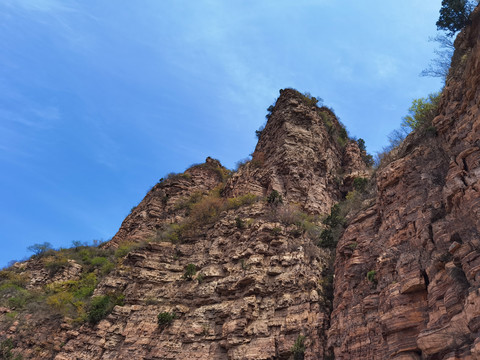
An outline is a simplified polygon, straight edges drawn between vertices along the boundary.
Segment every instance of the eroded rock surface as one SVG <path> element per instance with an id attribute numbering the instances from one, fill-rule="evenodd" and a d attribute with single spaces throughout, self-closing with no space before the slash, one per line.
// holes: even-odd
<path id="1" fill-rule="evenodd" d="M 281 224 L 264 220 L 266 208 L 261 202 L 249 207 L 229 212 L 197 240 L 186 244 L 151 243 L 144 249 L 131 252 L 125 259 L 124 266 L 97 287 L 97 294 L 118 291 L 125 294 L 125 306 L 115 308 L 114 312 L 96 326 L 85 325 L 78 330 L 78 336 L 67 343 L 55 359 L 129 359 L 288 359 L 294 342 L 300 334 L 306 336 L 306 359 L 321 359 L 325 347 L 328 316 L 323 306 L 322 274 L 327 266 L 328 254 L 303 237 L 293 239 L 289 233 Z M 171 325 L 163 327 L 157 324 L 157 315 L 162 312 L 173 312 L 178 316 Z M 198 270 L 191 281 L 183 277 L 187 264 L 194 264 Z M 236 227 L 237 217 L 251 220 L 248 228 L 241 230 Z"/>
<path id="2" fill-rule="evenodd" d="M 208 157 L 203 164 L 195 165 L 186 170 L 184 173 L 171 175 L 167 178 L 163 179 L 150 190 L 138 206 L 134 207 L 131 212 L 123 222 L 119 230 L 112 240 L 106 243 L 104 247 L 117 247 L 119 243 L 132 242 L 140 242 L 154 237 L 157 231 L 162 225 L 174 223 L 183 220 L 185 216 L 185 209 L 179 209 L 179 204 L 194 193 L 206 194 L 210 191 L 222 181 L 222 176 L 227 170 L 221 165 L 219 161 Z"/>
<path id="3" fill-rule="evenodd" d="M 312 360 L 335 359 L 469 360 L 480 359 L 480 60 L 480 21 L 478 10 L 473 17 L 473 24 L 459 36 L 451 74 L 440 105 L 440 111 L 432 126 L 410 135 L 396 153 L 396 158 L 375 173 L 376 191 L 352 215 L 336 249 L 334 299 L 332 317 L 329 276 L 333 258 L 333 251 L 317 247 L 318 235 L 312 236 L 303 222 L 309 215 L 324 215 L 351 190 L 355 178 L 369 175 L 356 142 L 341 141 L 342 127 L 329 108 L 316 108 L 309 98 L 291 89 L 282 90 L 251 159 L 225 182 L 226 170 L 214 158 L 158 183 L 124 221 L 116 236 L 104 247 L 116 249 L 128 243 L 142 244 L 115 259 L 115 269 L 106 275 L 98 268 L 90 271 L 101 279 L 93 295 L 123 294 L 125 298 L 109 315 L 95 324 L 61 315 L 50 317 L 45 305 L 19 317 L 15 304 L 0 308 L 0 340 L 11 339 L 15 352 L 29 359 L 230 359 L 243 360 L 292 359 L 294 342 L 304 336 L 304 358 Z M 85 268 L 73 261 L 61 263 L 55 272 L 48 271 L 36 259 L 17 265 L 10 288 L 18 292 L 19 284 L 33 290 L 80 279 Z M 283 196 L 283 205 L 266 201 L 274 189 Z M 159 323 L 157 316 L 162 313 L 175 314 L 171 322 Z M 206 198 L 201 215 L 192 204 Z M 196 272 L 189 275 L 187 270 L 193 266 Z"/>
<path id="4" fill-rule="evenodd" d="M 399 151 L 399 158 L 378 171 L 376 176 L 378 190 L 375 205 L 361 212 L 348 227 L 338 245 L 335 266 L 335 296 L 329 340 L 337 359 L 480 359 L 480 293 L 480 112 L 479 107 L 480 49 L 478 41 L 480 34 L 479 14 L 477 10 L 471 29 L 467 29 L 457 38 L 454 65 L 440 104 L 440 114 L 433 121 L 434 128 L 425 129 L 409 136 Z"/>
<path id="5" fill-rule="evenodd" d="M 330 211 L 331 206 L 342 198 L 343 182 L 351 183 L 354 177 L 368 175 L 367 167 L 361 158 L 361 153 L 356 142 L 340 139 L 341 126 L 332 111 L 326 107 L 319 108 L 305 101 L 305 97 L 293 89 L 282 90 L 268 121 L 260 137 L 251 161 L 237 171 L 227 185 L 226 193 L 232 196 L 244 193 L 252 193 L 264 196 L 275 190 L 282 194 L 286 202 L 298 204 L 309 213 L 324 214 Z M 345 142 L 346 148 L 341 146 Z"/>

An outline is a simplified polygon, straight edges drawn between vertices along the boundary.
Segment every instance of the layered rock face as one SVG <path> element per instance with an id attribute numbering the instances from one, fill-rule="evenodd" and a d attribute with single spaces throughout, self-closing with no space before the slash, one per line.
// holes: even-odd
<path id="1" fill-rule="evenodd" d="M 463 31 L 457 39 L 453 66 L 441 101 L 439 115 L 434 119 L 433 126 L 410 135 L 398 151 L 398 158 L 376 173 L 377 195 L 374 205 L 360 212 L 347 228 L 338 245 L 335 266 L 335 297 L 328 343 L 334 350 L 336 359 L 480 359 L 480 142 L 480 43 L 480 18 L 476 10 L 472 26 Z"/>
<path id="2" fill-rule="evenodd" d="M 43 322 L 37 319 L 35 323 L 47 337 L 35 335 L 21 324 L 1 329 L 0 335 L 15 339 L 29 339 L 27 343 L 15 340 L 15 349 L 30 358 L 89 359 L 289 359 L 294 353 L 294 343 L 304 359 L 324 359 L 328 356 L 326 332 L 331 309 L 330 280 L 333 252 L 315 245 L 317 238 L 311 236 L 301 224 L 309 214 L 324 213 L 350 189 L 353 177 L 367 173 L 357 143 L 338 138 L 341 127 L 333 113 L 308 102 L 309 98 L 293 90 L 283 90 L 251 160 L 223 184 L 228 171 L 217 161 L 209 158 L 204 163 L 162 180 L 150 190 L 144 199 L 125 220 L 115 237 L 103 247 L 116 248 L 129 244 L 143 244 L 129 252 L 97 286 L 93 295 L 124 294 L 124 303 L 97 324 L 71 325 L 71 319 Z M 80 278 L 82 267 L 70 262 L 52 279 L 38 261 L 31 260 L 25 266 L 30 286 L 39 287 Z M 269 204 L 265 197 L 276 189 L 283 198 L 283 204 L 277 200 Z M 159 322 L 158 314 L 175 317 L 169 324 Z M 189 275 L 188 268 L 196 270 Z"/>
<path id="3" fill-rule="evenodd" d="M 150 190 L 138 206 L 136 206 L 123 222 L 119 230 L 113 238 L 103 246 L 108 247 L 117 247 L 120 243 L 131 242 L 139 242 L 144 241 L 155 236 L 156 232 L 164 225 L 181 221 L 185 216 L 185 211 L 178 209 L 178 205 L 182 200 L 194 193 L 205 194 L 210 191 L 222 181 L 222 176 L 225 176 L 227 170 L 223 168 L 219 161 L 208 157 L 204 164 L 194 165 L 181 174 L 171 174 L 165 179 L 163 179 Z"/>
<path id="4" fill-rule="evenodd" d="M 227 185 L 226 194 L 236 195 L 248 192 L 264 196 L 275 189 L 283 195 L 286 202 L 297 204 L 310 213 L 323 214 L 329 212 L 332 205 L 340 200 L 342 196 L 343 184 L 350 185 L 354 177 L 369 174 L 362 159 L 357 143 L 338 139 L 341 126 L 332 111 L 325 107 L 319 108 L 305 100 L 305 96 L 292 89 L 286 89 L 281 91 L 264 130 L 262 131 L 251 161 L 237 171 Z M 346 149 L 341 145 L 342 141 L 347 143 Z"/>
<path id="5" fill-rule="evenodd" d="M 332 251 L 318 248 L 308 236 L 298 230 L 296 225 L 284 219 L 301 209 L 316 213 L 327 212 L 349 186 L 353 177 L 367 172 L 358 147 L 353 141 L 343 150 L 332 137 L 340 126 L 331 111 L 306 104 L 304 97 L 294 90 L 284 90 L 281 95 L 250 162 L 242 167 L 227 183 L 223 192 L 225 199 L 252 193 L 260 196 L 254 204 L 222 212 L 213 224 L 197 224 L 176 244 L 166 242 L 152 243 L 127 255 L 122 267 L 100 284 L 95 294 L 116 292 L 125 294 L 125 305 L 116 307 L 111 315 L 94 327 L 86 326 L 69 333 L 70 339 L 55 359 L 127 359 L 288 359 L 292 354 L 292 347 L 299 337 L 305 336 L 305 359 L 322 359 L 327 356 L 326 335 L 330 311 L 325 275 L 331 265 Z M 220 164 L 208 158 L 206 163 L 157 184 L 124 222 L 120 230 L 107 247 L 133 241 L 144 241 L 167 224 L 180 223 L 189 217 L 182 205 L 194 193 L 206 193 L 219 184 Z M 268 205 L 262 197 L 277 189 L 283 197 L 285 205 Z M 170 326 L 159 326 L 156 319 L 159 313 L 175 313 L 177 317 Z M 188 264 L 194 265 L 197 271 L 191 280 L 184 277 Z M 325 125 L 322 114 L 332 128 Z"/>
<path id="6" fill-rule="evenodd" d="M 70 339 L 55 358 L 60 359 L 243 359 L 288 359 L 293 345 L 299 335 L 306 336 L 306 359 L 321 359 L 326 348 L 326 328 L 328 324 L 328 314 L 322 304 L 322 272 L 327 266 L 327 254 L 303 237 L 292 239 L 288 229 L 277 223 L 265 220 L 269 215 L 263 204 L 257 203 L 246 208 L 230 211 L 209 228 L 205 229 L 191 242 L 181 244 L 151 243 L 146 248 L 130 252 L 125 259 L 123 266 L 97 288 L 96 294 L 119 292 L 125 294 L 125 305 L 116 307 L 110 315 L 96 326 L 87 325 L 69 333 Z M 159 313 L 176 313 L 176 318 L 171 325 L 161 326 L 156 322 Z M 196 265 L 196 273 L 190 280 L 184 277 L 188 264 Z M 239 229 L 236 224 L 238 217 L 250 224 L 244 229 Z"/>

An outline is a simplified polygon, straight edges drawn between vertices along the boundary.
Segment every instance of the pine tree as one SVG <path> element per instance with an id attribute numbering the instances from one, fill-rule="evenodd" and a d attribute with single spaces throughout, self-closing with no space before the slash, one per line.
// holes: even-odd
<path id="1" fill-rule="evenodd" d="M 473 3 L 467 0 L 442 0 L 442 6 L 440 10 L 440 16 L 436 24 L 438 30 L 444 30 L 449 32 L 449 36 L 453 36 L 456 32 L 460 30 L 464 27 L 469 23 L 469 16 L 472 11 L 474 7 Z"/>

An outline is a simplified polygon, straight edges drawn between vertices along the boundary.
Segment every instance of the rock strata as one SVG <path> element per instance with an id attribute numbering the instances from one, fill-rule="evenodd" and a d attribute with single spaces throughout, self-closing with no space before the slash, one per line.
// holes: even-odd
<path id="1" fill-rule="evenodd" d="M 323 232 L 322 218 L 351 191 L 358 177 L 370 176 L 357 143 L 346 138 L 346 132 L 330 109 L 315 106 L 315 100 L 292 89 L 282 90 L 251 158 L 232 175 L 216 160 L 207 158 L 205 163 L 192 166 L 183 173 L 170 175 L 155 185 L 127 217 L 113 240 L 89 253 L 85 247 L 72 250 L 92 255 L 85 261 L 79 253 L 74 260 L 48 253 L 0 272 L 0 326 L 1 356 L 11 358 L 17 353 L 28 359 L 219 359 L 244 360 L 331 359 L 464 360 L 480 359 L 480 45 L 480 9 L 473 14 L 472 24 L 459 35 L 449 77 L 434 123 L 411 134 L 374 175 L 375 189 L 368 200 L 355 202 L 336 250 L 317 246 Z M 82 299 L 117 299 L 101 318 L 87 316 L 85 304 L 72 301 L 74 293 L 83 290 Z M 74 319 L 72 306 L 78 306 L 84 313 Z M 335 258 L 334 287 L 332 291 L 332 263 Z M 71 307 L 62 314 L 61 302 Z"/>
<path id="2" fill-rule="evenodd" d="M 342 185 L 357 176 L 368 176 L 368 170 L 361 158 L 361 153 L 356 142 L 342 139 L 340 134 L 342 127 L 333 112 L 325 107 L 319 108 L 305 100 L 305 96 L 292 89 L 286 89 L 281 91 L 267 123 L 260 136 L 251 161 L 239 168 L 227 185 L 226 193 L 231 196 L 250 192 L 264 197 L 274 189 L 282 194 L 286 202 L 299 205 L 306 211 L 317 214 L 324 214 L 330 211 L 331 206 L 342 198 Z"/>
<path id="3" fill-rule="evenodd" d="M 451 70 L 447 85 L 443 93 L 438 116 L 433 121 L 433 127 L 420 130 L 408 137 L 398 152 L 398 158 L 379 170 L 376 175 L 378 194 L 374 205 L 363 211 L 350 223 L 338 245 L 335 266 L 335 297 L 328 343 L 334 350 L 336 359 L 479 359 L 480 300 L 479 296 L 480 266 L 480 180 L 480 116 L 479 109 L 480 49 L 478 41 L 480 34 L 479 11 L 474 14 L 472 27 L 463 31 L 455 43 L 457 49 L 454 59 L 460 59 Z M 353 253 L 349 247 L 353 242 L 357 245 Z"/>

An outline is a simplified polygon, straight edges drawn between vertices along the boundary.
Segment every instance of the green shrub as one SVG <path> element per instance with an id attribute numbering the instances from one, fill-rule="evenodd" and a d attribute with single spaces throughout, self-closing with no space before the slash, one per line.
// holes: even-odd
<path id="1" fill-rule="evenodd" d="M 1 359 L 10 360 L 22 360 L 23 358 L 20 354 L 14 355 L 12 352 L 14 345 L 11 339 L 4 339 L 0 344 L 0 351 Z"/>
<path id="2" fill-rule="evenodd" d="M 103 296 L 98 296 L 93 298 L 88 311 L 88 321 L 93 324 L 97 323 L 105 317 L 108 313 L 110 303 L 110 299 L 108 295 Z"/>
<path id="3" fill-rule="evenodd" d="M 124 243 L 119 246 L 116 250 L 115 253 L 115 257 L 118 258 L 122 258 L 126 256 L 129 252 L 140 247 L 141 246 L 139 243 L 131 242 L 127 242 L 129 243 Z"/>
<path id="4" fill-rule="evenodd" d="M 25 307 L 26 304 L 33 298 L 33 294 L 29 291 L 13 283 L 7 282 L 3 282 L 0 286 L 0 305 L 7 306 L 14 309 L 19 310 Z"/>
<path id="5" fill-rule="evenodd" d="M 241 230 L 245 229 L 246 226 L 244 221 L 239 217 L 236 217 L 235 219 L 236 227 Z"/>
<path id="6" fill-rule="evenodd" d="M 183 172 L 185 173 L 169 173 L 165 178 L 171 181 L 177 181 L 182 179 L 187 180 L 191 180 L 191 176 L 189 173 Z"/>
<path id="7" fill-rule="evenodd" d="M 173 312 L 162 312 L 158 314 L 157 319 L 158 325 L 161 327 L 165 327 L 171 324 L 176 318 L 176 314 Z"/>
<path id="8" fill-rule="evenodd" d="M 355 179 L 354 177 L 353 185 L 354 189 L 359 192 L 365 192 L 366 189 L 369 181 L 369 178 L 357 177 Z"/>
<path id="9" fill-rule="evenodd" d="M 276 190 L 273 190 L 267 197 L 267 203 L 268 203 L 272 205 L 277 205 L 283 203 L 283 199 L 281 194 Z"/>
<path id="10" fill-rule="evenodd" d="M 305 336 L 299 334 L 291 350 L 294 360 L 302 360 L 304 359 L 305 347 L 304 340 L 305 342 Z"/>
<path id="11" fill-rule="evenodd" d="M 123 305 L 124 301 L 124 295 L 113 294 L 111 295 L 106 295 L 93 297 L 88 310 L 87 318 L 90 323 L 95 324 L 106 317 L 113 309 L 117 305 Z"/>
<path id="12" fill-rule="evenodd" d="M 265 125 L 263 125 L 257 130 L 255 130 L 255 134 L 257 138 L 257 139 L 261 139 L 260 138 L 263 132 Z M 268 117 L 268 114 L 267 115 Z"/>
<path id="13" fill-rule="evenodd" d="M 330 248 L 335 248 L 339 238 L 343 230 L 345 223 L 345 218 L 342 216 L 341 211 L 339 204 L 334 204 L 336 205 L 332 206 L 330 214 L 323 220 L 323 224 L 327 227 L 320 233 L 320 239 L 318 243 L 319 247 Z"/>
<path id="14" fill-rule="evenodd" d="M 334 131 L 334 126 L 332 121 L 329 117 L 325 111 L 321 111 L 323 112 L 320 112 L 320 116 L 322 120 L 322 121 L 326 128 L 329 134 L 332 134 Z"/>
<path id="15" fill-rule="evenodd" d="M 340 127 L 338 131 L 339 132 L 339 136 L 342 140 L 346 140 L 345 141 L 349 139 L 347 130 L 343 124 L 340 124 Z"/>
<path id="16" fill-rule="evenodd" d="M 157 233 L 153 241 L 160 242 L 169 242 L 175 244 L 180 242 L 184 231 L 188 227 L 187 224 L 167 224 L 163 230 L 157 230 Z"/>
<path id="17" fill-rule="evenodd" d="M 348 141 L 340 136 L 339 135 L 336 139 L 337 142 L 340 147 L 343 148 L 346 146 L 347 142 Z"/>
<path id="18" fill-rule="evenodd" d="M 6 270 L 2 270 L 1 272 L 0 270 L 0 284 L 8 283 L 24 288 L 28 282 L 29 278 L 27 274 L 25 273 L 17 273 L 13 271 Z"/>
<path id="19" fill-rule="evenodd" d="M 317 98 L 311 95 L 310 93 L 306 92 L 302 94 L 301 93 L 302 100 L 309 106 L 322 106 L 323 100 L 321 97 Z"/>
<path id="20" fill-rule="evenodd" d="M 34 256 L 39 257 L 41 257 L 46 254 L 51 252 L 53 249 L 52 245 L 48 242 L 45 242 L 41 244 L 35 244 L 27 247 L 27 250 L 34 253 Z"/>
<path id="21" fill-rule="evenodd" d="M 187 209 L 187 213 L 192 209 L 193 205 L 201 201 L 205 194 L 201 191 L 194 191 L 188 198 L 180 200 L 180 201 L 175 204 L 175 209 L 179 210 L 186 209 Z"/>
<path id="22" fill-rule="evenodd" d="M 91 261 L 91 265 L 99 269 L 102 275 L 108 274 L 110 271 L 114 269 L 115 264 L 105 257 L 94 257 Z"/>
<path id="23" fill-rule="evenodd" d="M 68 281 L 65 283 L 72 283 L 71 290 L 76 298 L 84 298 L 88 297 L 92 295 L 98 282 L 97 277 L 94 273 L 90 273 L 82 275 L 81 279 L 77 281 L 73 280 Z"/>
<path id="24" fill-rule="evenodd" d="M 413 100 L 412 105 L 409 109 L 409 115 L 405 116 L 402 121 L 402 127 L 409 128 L 413 130 L 417 129 L 420 125 L 425 124 L 430 124 L 437 112 L 438 105 L 440 101 L 440 93 L 432 93 L 434 94 L 429 94 L 427 98 L 421 98 Z"/>
<path id="25" fill-rule="evenodd" d="M 375 162 L 374 157 L 370 154 L 364 153 L 366 154 L 362 154 L 362 159 L 364 162 L 368 167 L 372 167 L 373 166 Z"/>
<path id="26" fill-rule="evenodd" d="M 339 205 L 335 204 L 336 205 L 332 206 L 330 214 L 324 219 L 323 223 L 328 226 L 332 228 L 339 226 L 343 226 L 345 224 L 345 220 L 343 216 L 341 214 L 341 209 Z"/>
<path id="27" fill-rule="evenodd" d="M 187 280 L 192 280 L 192 278 L 196 273 L 196 266 L 193 264 L 188 264 L 183 275 L 183 278 Z"/>
<path id="28" fill-rule="evenodd" d="M 275 103 L 271 105 L 267 108 L 267 112 L 266 116 L 265 116 L 268 121 L 271 116 L 273 112 L 273 111 L 275 108 L 276 100 Z M 260 129 L 259 127 L 260 132 L 262 131 L 265 125 L 263 125 Z"/>
<path id="29" fill-rule="evenodd" d="M 376 276 L 376 271 L 374 270 L 372 270 L 366 273 L 368 274 L 366 276 L 367 280 L 375 284 L 377 283 Z"/>
<path id="30" fill-rule="evenodd" d="M 78 322 L 82 322 L 86 319 L 87 305 L 90 297 L 94 291 L 98 281 L 96 275 L 93 273 L 84 273 L 79 280 L 70 280 L 62 282 L 49 284 L 46 288 L 46 293 L 47 295 L 45 303 L 63 315 L 73 318 Z"/>
<path id="31" fill-rule="evenodd" d="M 246 205 L 250 205 L 256 202 L 258 198 L 256 195 L 249 193 L 236 197 L 227 199 L 226 208 L 229 209 L 236 209 Z"/>
<path id="32" fill-rule="evenodd" d="M 366 147 L 364 139 L 360 138 L 357 141 L 358 146 L 361 152 L 366 152 Z"/>
<path id="33" fill-rule="evenodd" d="M 277 236 L 281 234 L 282 230 L 280 227 L 275 227 L 271 229 L 271 233 L 275 236 Z"/>
<path id="34" fill-rule="evenodd" d="M 66 257 L 59 256 L 55 256 L 51 259 L 47 259 L 44 263 L 45 268 L 49 271 L 50 275 L 51 276 L 52 276 L 69 265 L 68 260 Z"/>

